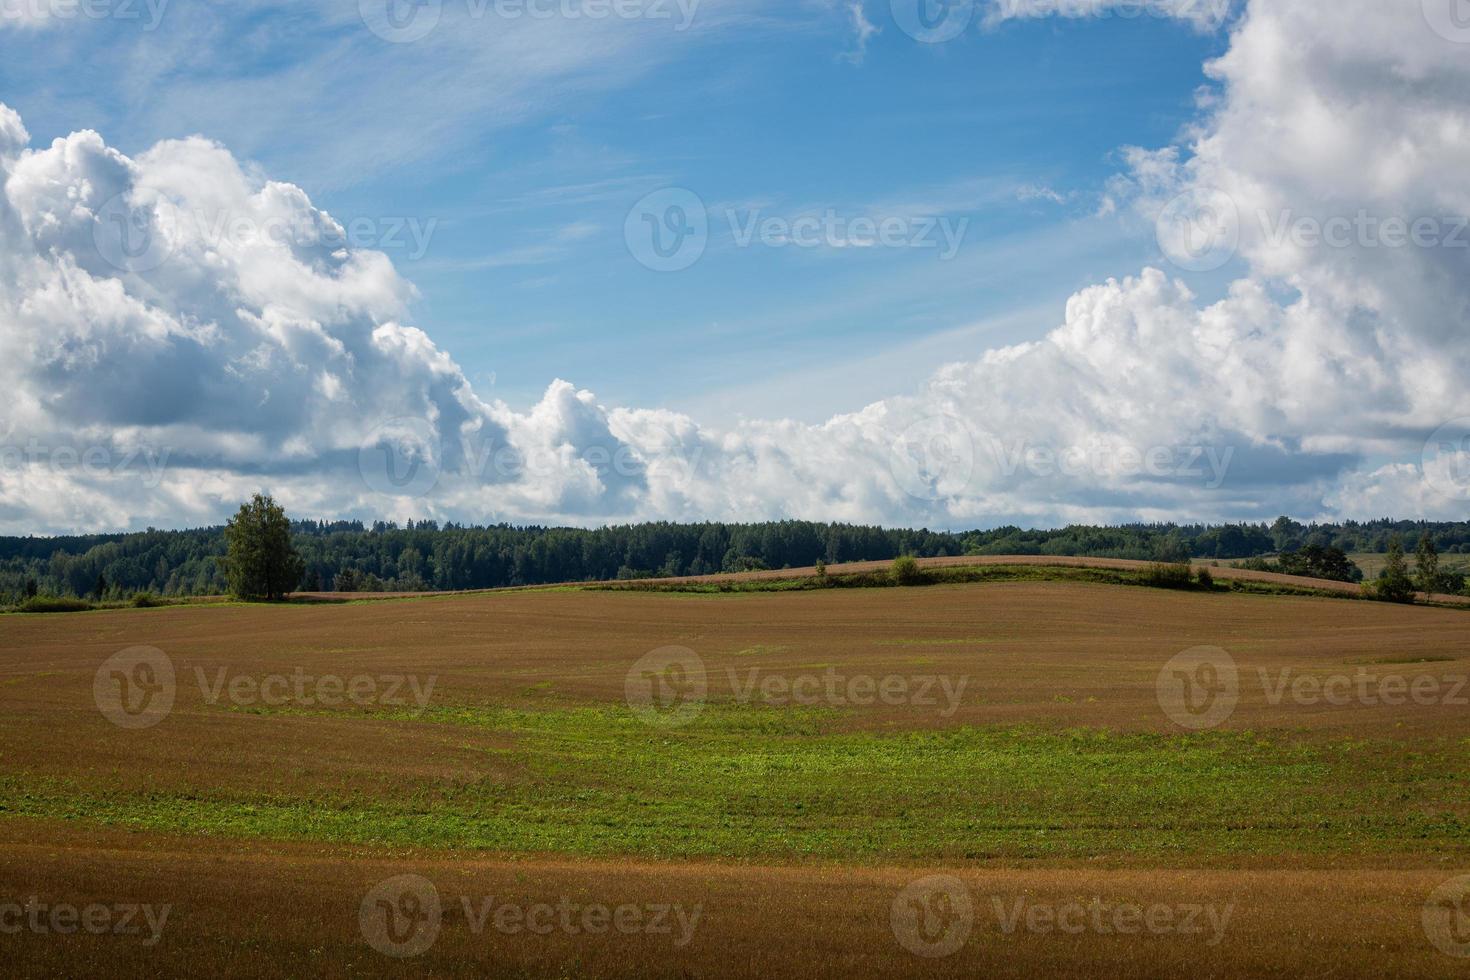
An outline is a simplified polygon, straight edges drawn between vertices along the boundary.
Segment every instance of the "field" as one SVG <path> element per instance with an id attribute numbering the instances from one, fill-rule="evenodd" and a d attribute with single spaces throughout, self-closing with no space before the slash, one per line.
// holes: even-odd
<path id="1" fill-rule="evenodd" d="M 1159 590 L 1036 571 L 916 587 L 769 591 L 543 590 L 266 607 L 225 604 L 0 618 L 0 924 L 10 901 L 43 924 L 0 937 L 15 976 L 146 973 L 696 977 L 793 975 L 1464 976 L 1470 945 L 1470 788 L 1463 777 L 1470 759 L 1470 609 L 1396 606 L 1324 596 Z M 94 907 L 97 929 L 46 912 Z M 138 933 L 110 934 L 127 905 Z"/>
<path id="2" fill-rule="evenodd" d="M 1355 552 L 1347 556 L 1362 569 L 1367 580 L 1376 579 L 1384 567 L 1387 559 L 1386 554 L 1380 553 Z M 1440 556 L 1440 567 L 1443 572 L 1456 572 L 1465 573 L 1470 572 L 1470 556 L 1458 554 L 1445 554 Z"/>

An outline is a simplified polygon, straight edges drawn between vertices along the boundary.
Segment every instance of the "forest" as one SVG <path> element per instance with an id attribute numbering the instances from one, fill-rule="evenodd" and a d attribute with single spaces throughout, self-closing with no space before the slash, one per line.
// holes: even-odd
<path id="1" fill-rule="evenodd" d="M 406 523 L 292 522 L 292 539 L 304 565 L 301 590 L 370 591 L 460 590 L 589 580 L 624 579 L 805 566 L 815 563 L 958 555 L 1067 555 L 1177 561 L 1186 558 L 1248 559 L 1294 553 L 1309 546 L 1352 552 L 1383 552 L 1396 535 L 1410 548 L 1427 531 L 1441 554 L 1470 554 L 1470 522 L 1436 523 L 1386 520 L 1337 524 L 1303 524 L 1284 517 L 1271 524 L 1078 526 L 1047 530 L 1024 530 L 1014 527 L 955 532 L 789 521 L 749 524 L 688 524 L 652 523 L 594 528 L 441 525 L 431 520 Z M 112 598 L 147 592 L 170 596 L 222 594 L 228 587 L 219 559 L 225 554 L 225 528 L 56 537 L 0 537 L 0 604 L 14 603 L 27 594 Z"/>

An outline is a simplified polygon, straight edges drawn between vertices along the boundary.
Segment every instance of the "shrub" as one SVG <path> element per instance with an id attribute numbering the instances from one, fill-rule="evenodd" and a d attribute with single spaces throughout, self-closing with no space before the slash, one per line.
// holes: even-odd
<path id="1" fill-rule="evenodd" d="M 131 597 L 130 604 L 136 608 L 152 608 L 165 605 L 164 601 L 158 596 L 150 592 L 137 592 Z"/>
<path id="2" fill-rule="evenodd" d="M 1207 590 L 1214 588 L 1214 581 L 1213 576 L 1208 568 L 1201 567 L 1197 573 L 1197 580 L 1200 587 Z"/>
<path id="3" fill-rule="evenodd" d="M 921 584 L 924 580 L 924 574 L 915 558 L 911 556 L 902 556 L 895 559 L 892 566 L 892 576 L 897 585 L 904 586 L 911 586 Z"/>
<path id="4" fill-rule="evenodd" d="M 1383 578 L 1368 584 L 1365 588 L 1366 595 L 1380 601 L 1410 604 L 1415 601 L 1415 592 L 1412 585 L 1393 578 Z"/>
<path id="5" fill-rule="evenodd" d="M 1193 583 L 1193 575 L 1191 567 L 1188 563 L 1173 563 L 1155 562 L 1145 572 L 1143 578 L 1144 584 L 1155 587 L 1164 588 L 1183 589 L 1191 587 Z"/>
<path id="6" fill-rule="evenodd" d="M 48 596 L 36 596 L 28 599 L 20 605 L 19 611 L 27 613 L 61 613 L 89 611 L 94 608 L 92 603 L 83 599 Z"/>

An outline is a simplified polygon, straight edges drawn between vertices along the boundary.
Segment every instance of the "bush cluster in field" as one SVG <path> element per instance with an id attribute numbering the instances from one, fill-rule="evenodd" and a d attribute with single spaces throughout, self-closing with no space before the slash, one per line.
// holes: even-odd
<path id="1" fill-rule="evenodd" d="M 12 611 L 27 613 L 66 613 L 125 608 L 151 608 L 182 604 L 184 600 L 163 598 L 152 593 L 138 592 L 129 599 L 101 600 L 40 595 L 28 598 L 13 607 Z"/>

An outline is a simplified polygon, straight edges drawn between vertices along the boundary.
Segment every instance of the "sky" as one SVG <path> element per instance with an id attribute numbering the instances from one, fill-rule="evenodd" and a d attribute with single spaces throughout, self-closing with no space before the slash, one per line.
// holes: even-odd
<path id="1" fill-rule="evenodd" d="M 55 533 L 215 524 L 255 490 L 271 492 L 297 517 L 545 523 L 804 518 L 952 528 L 1103 522 L 1464 516 L 1470 495 L 1470 418 L 1464 337 L 1470 290 L 1470 17 L 1461 0 L 342 0 L 0 0 L 0 384 L 0 533 Z"/>

